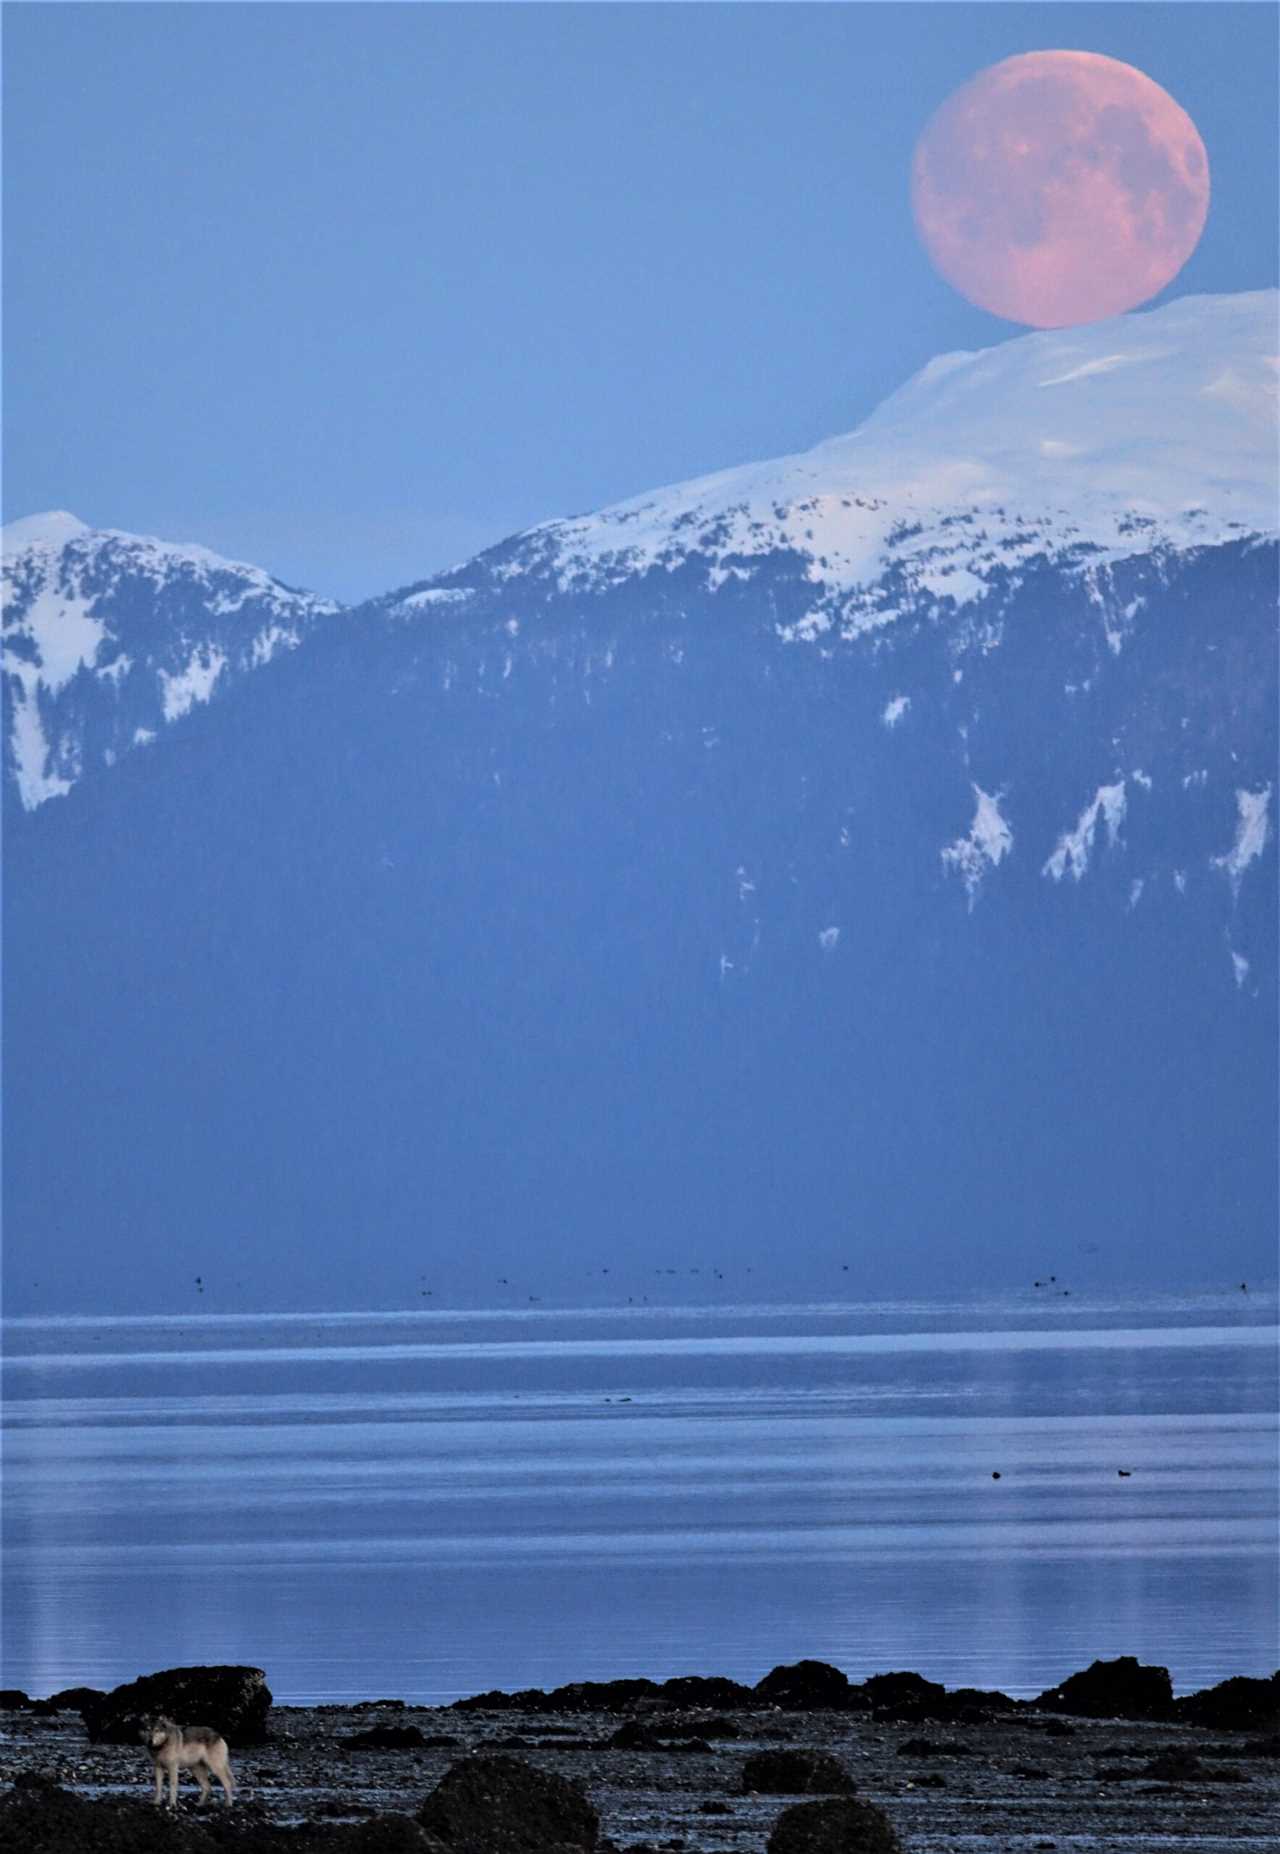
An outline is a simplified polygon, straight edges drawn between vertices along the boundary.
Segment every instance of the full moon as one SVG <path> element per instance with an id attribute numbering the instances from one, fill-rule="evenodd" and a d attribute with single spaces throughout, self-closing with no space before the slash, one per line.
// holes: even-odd
<path id="1" fill-rule="evenodd" d="M 914 151 L 911 203 L 920 235 L 937 271 L 971 302 L 1000 316 L 1037 327 L 1057 327 L 1095 321 L 1126 311 L 1154 296 L 1177 274 L 1199 241 L 1209 203 L 1209 159 L 1193 121 L 1164 89 L 1136 68 L 1107 56 L 1083 51 L 1051 50 L 1015 55 L 979 73 L 945 100 L 926 126 Z"/>

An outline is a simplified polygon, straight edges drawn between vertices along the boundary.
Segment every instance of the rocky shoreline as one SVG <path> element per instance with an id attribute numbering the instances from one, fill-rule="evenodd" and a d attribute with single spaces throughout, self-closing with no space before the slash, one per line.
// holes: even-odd
<path id="1" fill-rule="evenodd" d="M 776 1669 L 753 1688 L 714 1678 L 574 1684 L 551 1692 L 491 1693 L 433 1709 L 382 1699 L 351 1706 L 275 1707 L 260 1669 L 174 1669 L 104 1695 L 80 1688 L 45 1701 L 0 1692 L 0 1843 L 17 1854 L 198 1854 L 218 1848 L 272 1854 L 602 1854 L 889 1854 L 994 1854 L 994 1850 L 1112 1848 L 1134 1854 L 1230 1847 L 1280 1848 L 1280 1680 L 1234 1680 L 1175 1701 L 1166 1671 L 1127 1659 L 1097 1664 L 1032 1702 L 973 1690 L 948 1691 L 913 1674 L 888 1674 L 857 1684 L 817 1661 Z M 187 1778 L 176 1815 L 152 1807 L 149 1758 L 137 1739 L 139 1715 L 160 1710 L 225 1731 L 240 1789 L 236 1807 L 195 1809 L 196 1786 Z"/>

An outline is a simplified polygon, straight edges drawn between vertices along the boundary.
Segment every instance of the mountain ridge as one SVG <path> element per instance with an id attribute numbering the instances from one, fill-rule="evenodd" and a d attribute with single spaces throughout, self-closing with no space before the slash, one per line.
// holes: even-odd
<path id="1" fill-rule="evenodd" d="M 283 648 L 295 648 L 316 619 L 350 609 L 421 621 L 456 614 L 484 624 L 515 577 L 551 597 L 599 598 L 628 583 L 662 599 L 678 580 L 714 595 L 762 579 L 766 601 L 789 581 L 775 623 L 784 642 L 849 641 L 919 609 L 983 630 L 989 591 L 1045 558 L 1084 578 L 1117 650 L 1134 614 L 1107 598 L 1107 575 L 1119 561 L 1277 533 L 1275 290 L 1193 298 L 1085 328 L 1025 335 L 990 349 L 936 357 L 852 431 L 792 456 L 719 472 L 614 504 L 592 515 L 541 522 L 450 568 L 347 609 L 193 544 L 178 545 L 86 526 L 64 511 L 22 519 L 4 529 L 6 766 L 27 810 L 66 792 L 86 770 L 103 768 Z M 107 591 L 85 570 L 92 552 L 139 581 L 133 615 L 115 614 Z M 76 702 L 79 671 L 98 681 L 97 701 Z M 167 636 L 147 624 L 146 598 L 156 619 L 180 627 Z M 150 628 L 141 652 L 124 645 Z"/>
<path id="2" fill-rule="evenodd" d="M 286 586 L 258 567 L 225 559 L 205 547 L 91 527 L 66 511 L 53 511 L 9 523 L 3 530 L 5 769 L 27 811 L 67 793 L 85 772 L 113 766 L 121 755 L 151 742 L 159 730 L 284 649 L 296 648 L 309 625 L 342 609 L 335 602 Z"/>
<path id="3" fill-rule="evenodd" d="M 6 844 L 7 1266 L 13 1307 L 187 1304 L 164 1258 L 194 1245 L 223 1305 L 415 1304 L 435 1285 L 479 1295 L 504 1275 L 525 1297 L 572 1293 L 607 1267 L 639 1299 L 659 1263 L 748 1268 L 760 1289 L 899 1291 L 923 1279 L 1003 1287 L 1052 1267 L 1072 1284 L 1265 1272 L 1277 1221 L 1277 542 L 1236 530 L 1225 474 L 1213 534 L 1126 535 L 1110 557 L 1090 535 L 1050 532 L 1005 549 L 959 520 L 934 537 L 943 555 L 906 554 L 814 625 L 816 560 L 802 531 L 736 559 L 696 524 L 662 530 L 671 559 L 614 560 L 560 577 L 556 535 L 535 529 L 436 579 L 306 625 L 302 644 L 223 684 L 136 751 L 30 811 L 9 791 Z M 1081 391 L 1116 390 L 1120 366 L 1081 377 Z M 848 607 L 869 591 L 881 623 Z"/>

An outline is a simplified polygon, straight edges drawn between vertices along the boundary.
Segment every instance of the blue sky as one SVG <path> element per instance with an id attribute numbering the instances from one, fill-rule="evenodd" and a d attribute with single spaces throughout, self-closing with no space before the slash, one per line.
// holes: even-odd
<path id="1" fill-rule="evenodd" d="M 1269 5 L 19 5 L 5 7 L 6 518 L 60 505 L 95 523 L 201 542 L 347 599 L 416 579 L 530 522 L 599 505 L 663 482 L 802 447 L 848 427 L 936 352 L 999 342 L 1020 331 L 964 303 L 931 269 L 910 222 L 906 172 L 918 130 L 947 93 L 985 64 L 1034 47 L 1086 48 L 1131 61 L 1170 90 L 1196 121 L 1211 156 L 1214 198 L 1203 243 L 1166 294 L 1255 288 L 1277 282 L 1276 9 Z"/>

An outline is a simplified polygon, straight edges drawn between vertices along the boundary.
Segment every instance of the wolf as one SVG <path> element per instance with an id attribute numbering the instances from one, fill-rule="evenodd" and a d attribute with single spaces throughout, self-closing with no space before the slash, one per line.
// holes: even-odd
<path id="1" fill-rule="evenodd" d="M 225 1805 L 233 1801 L 235 1785 L 229 1762 L 228 1747 L 219 1733 L 205 1726 L 181 1727 L 166 1717 L 157 1717 L 145 1728 L 142 1735 L 151 1752 L 155 1776 L 154 1802 L 161 1805 L 166 1774 L 169 1786 L 169 1807 L 176 1807 L 179 1777 L 182 1770 L 190 1770 L 200 1786 L 199 1807 L 206 1802 L 211 1792 L 209 1773 L 216 1777 L 223 1790 Z"/>

